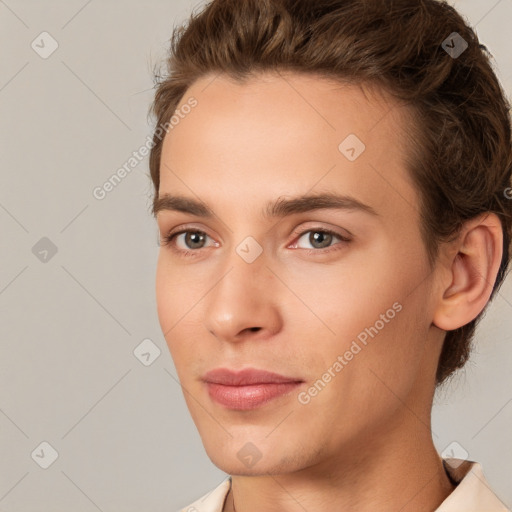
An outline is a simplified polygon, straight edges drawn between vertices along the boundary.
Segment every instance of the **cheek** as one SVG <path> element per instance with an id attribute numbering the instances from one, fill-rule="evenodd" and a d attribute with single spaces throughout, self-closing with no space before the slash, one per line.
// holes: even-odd
<path id="1" fill-rule="evenodd" d="M 179 343 L 176 341 L 185 334 L 184 329 L 186 329 L 187 317 L 186 313 L 192 306 L 188 304 L 194 299 L 189 292 L 185 282 L 180 278 L 179 274 L 166 260 L 165 255 L 160 254 L 158 262 L 156 276 L 156 293 L 157 313 L 161 329 L 173 359 L 180 358 L 179 351 Z"/>
<path id="2" fill-rule="evenodd" d="M 370 251 L 359 250 L 352 253 L 347 252 L 347 257 L 329 265 L 311 264 L 305 265 L 294 262 L 283 270 L 283 279 L 299 300 L 295 301 L 291 296 L 288 304 L 295 317 L 295 322 L 306 317 L 309 322 L 309 330 L 315 330 L 325 338 L 331 338 L 338 343 L 349 340 L 365 328 L 373 324 L 392 307 L 395 302 L 403 299 L 410 273 L 390 252 L 390 248 L 381 243 Z M 390 253 L 389 257 L 385 257 L 385 253 Z M 392 310 L 391 315 L 396 311 Z"/>
<path id="3" fill-rule="evenodd" d="M 320 339 L 322 344 L 322 366 L 315 366 L 317 373 L 331 367 L 338 357 L 345 354 L 350 366 L 362 366 L 368 374 L 368 366 L 384 369 L 389 373 L 402 364 L 411 364 L 420 355 L 425 337 L 421 323 L 428 294 L 420 285 L 427 274 L 415 258 L 407 258 L 391 244 L 382 243 L 374 250 L 360 253 L 335 266 L 311 266 L 308 272 L 288 271 L 288 282 L 301 301 L 290 303 L 288 311 L 289 318 L 299 319 L 303 339 L 311 341 Z M 318 344 L 312 344 L 310 349 L 318 351 Z M 308 306 L 310 311 L 305 310 L 304 304 Z"/>
<path id="4" fill-rule="evenodd" d="M 172 324 L 172 320 L 171 317 L 174 310 L 172 287 L 172 280 L 169 274 L 166 270 L 166 266 L 160 253 L 157 265 L 156 278 L 156 294 L 157 312 L 162 332 L 165 334 Z"/>
<path id="5" fill-rule="evenodd" d="M 156 281 L 156 293 L 157 311 L 161 327 L 164 334 L 172 328 L 172 332 L 183 324 L 187 317 L 187 312 L 192 309 L 195 304 L 204 292 L 202 288 L 198 289 L 200 282 L 196 279 L 191 279 L 187 272 L 171 264 L 164 250 L 162 248 L 157 262 Z"/>
<path id="6" fill-rule="evenodd" d="M 424 269 L 418 267 L 414 261 L 401 261 L 397 258 L 395 263 L 377 267 L 383 272 L 364 277 L 360 275 L 359 286 L 355 289 L 350 300 L 343 298 L 346 309 L 338 315 L 337 329 L 340 335 L 338 346 L 331 345 L 331 359 L 341 353 L 347 362 L 344 371 L 344 378 L 339 380 L 340 392 L 347 391 L 352 398 L 356 397 L 353 407 L 362 411 L 367 407 L 374 407 L 383 413 L 397 401 L 396 395 L 406 397 L 418 376 L 423 361 L 425 345 L 428 337 L 429 320 L 427 311 L 429 291 Z"/>
<path id="7" fill-rule="evenodd" d="M 171 264 L 166 254 L 162 249 L 158 259 L 156 274 L 156 296 L 157 312 L 161 329 L 180 378 L 186 378 L 188 375 L 182 375 L 184 369 L 192 367 L 198 362 L 198 356 L 201 352 L 201 338 L 198 334 L 199 329 L 202 328 L 200 311 L 201 307 L 200 301 L 208 291 L 208 281 L 201 276 L 197 277 L 196 272 L 189 272 L 185 269 Z"/>

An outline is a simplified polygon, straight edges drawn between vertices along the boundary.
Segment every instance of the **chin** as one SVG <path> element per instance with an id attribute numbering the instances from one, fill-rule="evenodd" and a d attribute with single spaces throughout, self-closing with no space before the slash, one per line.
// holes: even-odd
<path id="1" fill-rule="evenodd" d="M 267 476 L 271 475 L 275 476 L 295 471 L 295 469 L 279 464 L 276 465 L 270 464 L 257 463 L 254 467 L 250 468 L 247 467 L 236 458 L 231 460 L 222 459 L 221 461 L 211 458 L 210 459 L 213 464 L 222 471 L 230 475 L 241 476 L 250 476 L 254 477 L 259 476 Z"/>
<path id="2" fill-rule="evenodd" d="M 276 452 L 276 449 L 268 446 L 262 447 L 261 451 L 252 443 L 248 441 L 235 444 L 238 446 L 233 446 L 229 443 L 222 445 L 217 444 L 210 448 L 205 447 L 208 456 L 213 464 L 221 470 L 230 475 L 252 476 L 278 475 L 298 471 L 304 467 L 303 461 L 298 458 L 296 453 L 289 456 L 285 454 Z"/>

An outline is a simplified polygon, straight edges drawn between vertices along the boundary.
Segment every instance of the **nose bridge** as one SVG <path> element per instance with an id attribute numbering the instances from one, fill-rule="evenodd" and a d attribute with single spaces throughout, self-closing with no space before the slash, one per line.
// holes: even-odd
<path id="1" fill-rule="evenodd" d="M 235 340 L 242 331 L 253 328 L 258 328 L 274 332 L 278 329 L 279 319 L 278 305 L 275 301 L 275 293 L 270 289 L 273 281 L 272 274 L 267 268 L 267 259 L 263 253 L 255 244 L 255 240 L 245 240 L 233 249 L 223 262 L 218 279 L 212 289 L 205 299 L 204 323 L 208 330 L 219 338 L 227 340 Z"/>
<path id="2" fill-rule="evenodd" d="M 261 285 L 269 280 L 270 272 L 267 268 L 269 261 L 268 251 L 264 251 L 263 246 L 252 236 L 247 236 L 237 243 L 233 243 L 232 247 L 226 252 L 223 258 L 223 282 L 219 282 L 219 288 L 229 293 L 239 294 L 243 297 L 247 297 L 247 293 L 243 293 L 243 290 L 252 290 L 256 293 Z M 237 240 L 236 231 L 233 234 L 233 240 Z"/>

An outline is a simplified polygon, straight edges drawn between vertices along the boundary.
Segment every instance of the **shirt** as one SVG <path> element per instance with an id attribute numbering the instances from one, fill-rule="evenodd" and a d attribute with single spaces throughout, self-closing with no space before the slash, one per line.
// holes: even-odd
<path id="1" fill-rule="evenodd" d="M 451 478 L 457 485 L 454 490 L 434 512 L 511 512 L 492 491 L 483 474 L 481 465 L 477 462 L 453 458 L 446 458 L 445 467 Z M 222 512 L 223 507 L 231 486 L 231 477 L 229 477 L 214 489 L 187 507 L 183 508 L 178 512 Z"/>

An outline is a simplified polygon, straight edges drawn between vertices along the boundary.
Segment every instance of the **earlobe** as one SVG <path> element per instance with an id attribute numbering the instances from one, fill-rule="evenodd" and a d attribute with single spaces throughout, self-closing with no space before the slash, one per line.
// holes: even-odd
<path id="1" fill-rule="evenodd" d="M 483 310 L 489 299 L 494 285 L 501 261 L 503 248 L 503 235 L 500 220 L 495 214 L 487 213 L 466 223 L 457 239 L 455 255 L 451 259 L 447 280 L 448 284 L 440 292 L 440 298 L 434 315 L 433 322 L 437 327 L 447 331 L 456 329 L 472 321 Z"/>

